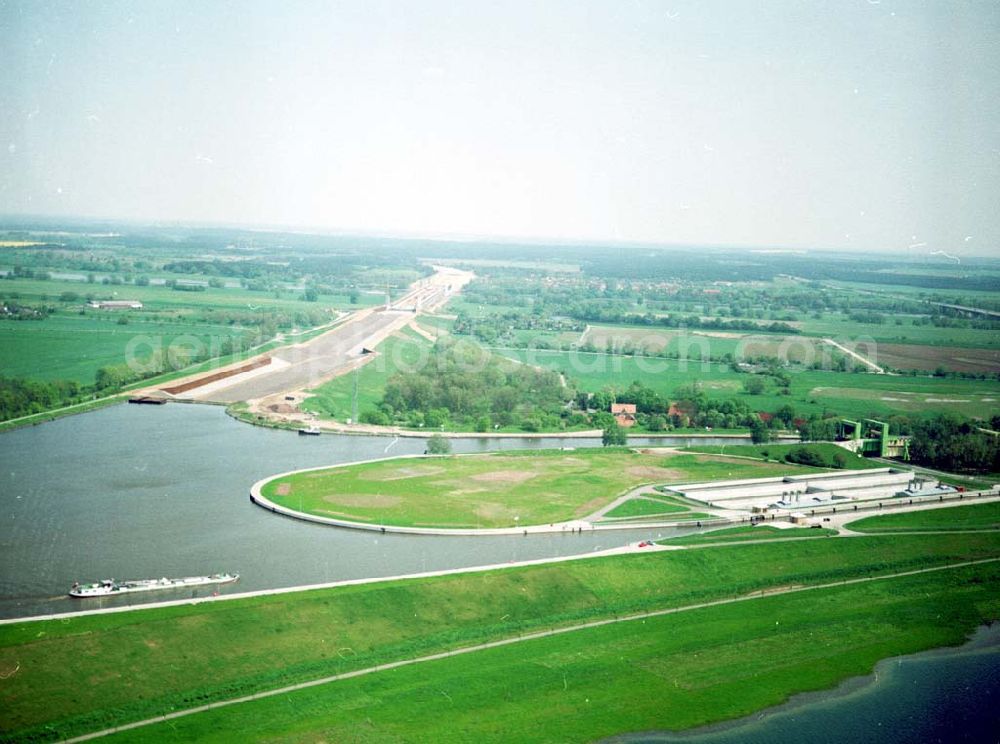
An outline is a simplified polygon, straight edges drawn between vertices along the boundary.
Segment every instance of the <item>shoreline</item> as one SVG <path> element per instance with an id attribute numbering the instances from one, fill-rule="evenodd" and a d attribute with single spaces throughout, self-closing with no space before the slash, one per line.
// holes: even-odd
<path id="1" fill-rule="evenodd" d="M 870 673 L 846 678 L 833 687 L 792 693 L 785 701 L 738 718 L 710 723 L 690 729 L 672 730 L 650 730 L 617 735 L 599 740 L 599 744 L 632 744 L 661 742 L 671 744 L 697 740 L 703 737 L 724 733 L 737 733 L 742 729 L 765 724 L 771 719 L 795 712 L 802 712 L 815 705 L 841 702 L 851 698 L 876 693 L 875 685 L 880 674 L 891 675 L 893 668 L 903 661 L 917 661 L 927 659 L 958 657 L 975 654 L 1000 654 L 1000 622 L 988 622 L 974 629 L 960 645 L 935 647 L 913 653 L 884 658 L 878 661 Z"/>
<path id="2" fill-rule="evenodd" d="M 0 625 L 10 625 L 22 623 L 65 619 L 96 615 L 112 614 L 175 606 L 193 606 L 210 603 L 336 588 L 385 582 L 408 581 L 468 573 L 483 573 L 492 571 L 536 566 L 562 562 L 592 559 L 621 555 L 640 554 L 680 549 L 657 545 L 640 548 L 635 543 L 624 546 L 565 556 L 559 556 L 504 563 L 464 567 L 378 577 L 369 577 L 241 592 L 203 597 L 167 600 L 114 607 L 8 618 L 0 618 Z"/>
<path id="3" fill-rule="evenodd" d="M 438 431 L 406 429 L 402 427 L 361 424 L 345 424 L 330 420 L 281 419 L 255 412 L 230 410 L 235 404 L 227 404 L 226 413 L 238 421 L 256 426 L 292 431 L 297 431 L 310 426 L 318 427 L 320 435 L 370 436 L 427 439 L 434 435 L 450 439 L 530 439 L 553 438 L 578 439 L 601 439 L 604 430 L 596 429 L 567 431 L 563 430 L 532 432 L 509 432 Z M 685 432 L 646 432 L 629 434 L 627 438 L 656 439 L 730 439 L 734 442 L 750 442 L 750 432 L 725 430 L 717 433 L 701 431 Z M 774 444 L 802 442 L 798 435 L 786 432 L 775 434 Z M 244 418 L 243 414 L 254 418 Z"/>

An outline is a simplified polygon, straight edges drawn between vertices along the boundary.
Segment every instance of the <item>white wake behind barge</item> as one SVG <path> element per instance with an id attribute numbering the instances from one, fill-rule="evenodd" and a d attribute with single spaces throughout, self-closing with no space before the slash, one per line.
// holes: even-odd
<path id="1" fill-rule="evenodd" d="M 84 598 L 106 596 L 136 592 L 195 587 L 206 585 L 233 583 L 239 579 L 239 574 L 222 573 L 206 576 L 119 581 L 109 579 L 96 583 L 85 584 L 75 583 L 68 594 L 73 597 Z"/>

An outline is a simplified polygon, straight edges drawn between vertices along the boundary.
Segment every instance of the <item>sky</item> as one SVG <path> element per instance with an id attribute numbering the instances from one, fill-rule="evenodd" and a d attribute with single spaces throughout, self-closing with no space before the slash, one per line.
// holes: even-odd
<path id="1" fill-rule="evenodd" d="M 265 2 L 59 2 L 0 2 L 0 213 L 295 227 L 401 234 L 728 245 L 1000 255 L 1000 2 L 867 0 L 637 0 Z"/>

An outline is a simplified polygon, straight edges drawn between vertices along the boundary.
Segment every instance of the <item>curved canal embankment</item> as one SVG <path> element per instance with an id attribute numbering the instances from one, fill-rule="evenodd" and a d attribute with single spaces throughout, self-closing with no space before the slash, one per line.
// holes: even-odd
<path id="1" fill-rule="evenodd" d="M 599 523 L 578 519 L 558 522 L 510 527 L 478 528 L 419 527 L 358 521 L 323 516 L 295 509 L 276 503 L 263 494 L 264 487 L 270 482 L 287 477 L 312 472 L 331 470 L 373 463 L 407 459 L 432 459 L 440 456 L 413 454 L 293 470 L 273 475 L 255 482 L 250 488 L 250 498 L 253 503 L 273 513 L 304 521 L 336 527 L 385 533 L 433 536 L 463 536 L 474 537 L 524 535 L 552 533 L 568 534 L 612 530 L 658 529 L 694 526 L 690 520 Z M 739 519 L 721 518 L 698 521 L 698 527 L 715 527 L 739 523 Z"/>
<path id="2" fill-rule="evenodd" d="M 460 574 L 479 573 L 614 556 L 627 554 L 690 549 L 686 546 L 669 546 L 643 542 L 581 554 L 509 562 L 403 574 L 362 578 L 224 594 L 215 594 L 199 597 L 148 602 L 140 604 L 98 608 L 65 613 L 53 613 L 0 619 L 0 625 L 6 625 L 92 615 L 100 615 L 174 606 L 191 606 L 200 604 L 304 592 L 342 587 L 391 582 L 416 580 Z"/>

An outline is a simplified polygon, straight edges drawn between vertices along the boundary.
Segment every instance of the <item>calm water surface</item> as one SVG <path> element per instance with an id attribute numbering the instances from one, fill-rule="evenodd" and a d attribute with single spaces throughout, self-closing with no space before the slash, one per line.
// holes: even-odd
<path id="1" fill-rule="evenodd" d="M 313 525 L 271 514 L 249 503 L 249 486 L 262 477 L 286 470 L 425 451 L 424 439 L 340 436 L 302 437 L 289 432 L 254 427 L 234 421 L 219 406 L 173 405 L 161 406 L 121 405 L 0 435 L 0 616 L 8 617 L 206 595 L 214 591 L 235 592 L 585 553 L 675 531 L 630 530 L 594 534 L 493 537 L 431 537 L 378 534 Z M 73 600 L 64 596 L 73 581 L 199 575 L 225 571 L 242 574 L 237 585 L 148 593 L 105 599 Z M 455 453 L 501 449 L 600 445 L 597 440 L 549 439 L 453 439 Z"/>

